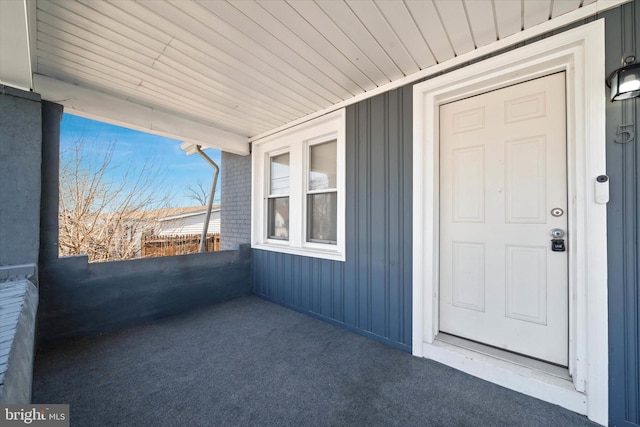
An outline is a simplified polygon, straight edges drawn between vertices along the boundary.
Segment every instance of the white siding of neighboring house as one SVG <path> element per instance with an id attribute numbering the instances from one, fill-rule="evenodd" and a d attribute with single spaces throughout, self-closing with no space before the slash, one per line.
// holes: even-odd
<path id="1" fill-rule="evenodd" d="M 206 216 L 206 212 L 205 212 L 169 219 L 160 220 L 156 233 L 158 235 L 164 236 L 173 235 L 201 234 Z M 220 211 L 212 211 L 209 223 L 208 234 L 216 233 L 220 233 Z"/>

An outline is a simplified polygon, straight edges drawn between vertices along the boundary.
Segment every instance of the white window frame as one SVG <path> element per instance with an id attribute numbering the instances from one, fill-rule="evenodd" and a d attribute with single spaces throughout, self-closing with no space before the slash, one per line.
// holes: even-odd
<path id="1" fill-rule="evenodd" d="M 304 208 L 304 220 L 303 229 L 305 244 L 304 242 L 305 247 L 318 248 L 323 248 L 327 245 L 335 245 L 338 243 L 318 242 L 308 241 L 310 219 L 308 209 L 308 196 L 316 194 L 329 194 L 334 192 L 339 193 L 336 180 L 336 186 L 328 189 L 314 190 L 309 190 L 309 182 L 311 158 L 311 148 L 318 145 L 335 141 L 334 139 L 323 137 L 314 140 L 306 141 L 305 145 L 304 158 L 305 166 L 304 171 L 305 175 L 303 200 Z M 337 140 L 336 142 L 336 169 L 337 167 Z"/>
<path id="2" fill-rule="evenodd" d="M 265 157 L 265 178 L 264 189 L 265 211 L 264 219 L 265 235 L 265 239 L 272 244 L 287 244 L 289 238 L 285 239 L 269 238 L 268 235 L 268 226 L 269 228 L 268 219 L 268 207 L 269 199 L 281 197 L 289 197 L 289 208 L 290 210 L 291 198 L 291 156 L 290 149 L 288 146 L 283 148 L 267 153 Z M 270 187 L 271 181 L 271 159 L 283 154 L 290 154 L 289 163 L 289 192 L 285 195 L 272 195 Z M 288 230 L 289 234 L 290 230 Z"/>
<path id="3" fill-rule="evenodd" d="M 346 188 L 345 177 L 345 108 L 336 111 L 268 137 L 253 142 L 252 157 L 252 248 L 298 255 L 341 261 L 345 261 L 345 192 Z M 311 146 L 336 140 L 336 148 L 337 234 L 337 243 L 307 242 L 307 196 L 309 157 L 309 150 Z M 269 193 L 269 159 L 273 156 L 289 151 L 290 161 L 289 219 L 289 240 L 267 239 L 267 200 Z"/>

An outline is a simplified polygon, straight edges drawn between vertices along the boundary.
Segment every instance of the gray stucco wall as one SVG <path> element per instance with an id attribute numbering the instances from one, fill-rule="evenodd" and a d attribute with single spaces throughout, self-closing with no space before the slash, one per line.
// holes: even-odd
<path id="1" fill-rule="evenodd" d="M 40 297 L 40 307 L 38 315 L 38 345 L 45 346 L 65 339 L 107 332 L 179 313 L 241 296 L 250 294 L 251 250 L 245 247 L 239 250 L 104 263 L 88 264 L 86 256 L 58 258 L 57 252 L 58 228 L 58 193 L 59 131 L 62 107 L 53 103 L 43 102 L 42 167 L 42 200 L 40 236 L 41 240 L 39 265 Z"/>
<path id="2" fill-rule="evenodd" d="M 0 85 L 0 266 L 37 263 L 39 245 L 40 197 L 41 137 L 41 107 L 39 95 Z"/>
<path id="3" fill-rule="evenodd" d="M 250 243 L 251 221 L 251 156 L 240 156 L 222 151 L 221 182 L 222 187 L 221 196 L 221 250 L 233 250 L 238 249 L 239 245 Z"/>
<path id="4" fill-rule="evenodd" d="M 41 155 L 41 100 L 39 95 L 0 85 L 0 403 L 30 403 L 34 354 L 35 321 L 38 304 L 37 274 L 36 267 L 40 242 L 39 233 L 41 189 L 40 185 Z"/>

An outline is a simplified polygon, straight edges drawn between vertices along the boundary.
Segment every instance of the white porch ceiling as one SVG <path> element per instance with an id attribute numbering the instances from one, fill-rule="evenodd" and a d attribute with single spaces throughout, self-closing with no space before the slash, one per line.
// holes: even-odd
<path id="1" fill-rule="evenodd" d="M 256 137 L 312 114 L 377 91 L 396 81 L 420 76 L 433 67 L 487 46 L 551 20 L 564 24 L 620 3 L 616 0 L 293 0 L 286 1 L 158 0 L 153 1 L 37 0 L 33 8 L 31 0 L 24 0 L 36 29 L 35 40 L 31 40 L 35 91 L 63 98 L 68 83 L 137 105 L 185 119 L 193 123 L 246 137 Z M 108 108 L 103 106 L 101 112 L 83 111 L 90 115 L 103 116 Z"/>

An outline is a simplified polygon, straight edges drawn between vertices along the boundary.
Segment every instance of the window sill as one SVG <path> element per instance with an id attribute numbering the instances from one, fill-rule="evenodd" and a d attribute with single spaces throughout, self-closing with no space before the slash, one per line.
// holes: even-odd
<path id="1" fill-rule="evenodd" d="M 253 243 L 251 248 L 256 249 L 302 256 L 314 258 L 318 258 L 344 262 L 346 260 L 344 252 L 339 250 L 335 245 L 330 245 L 333 246 L 332 250 L 321 248 L 298 247 L 286 246 L 281 244 L 271 243 Z"/>

